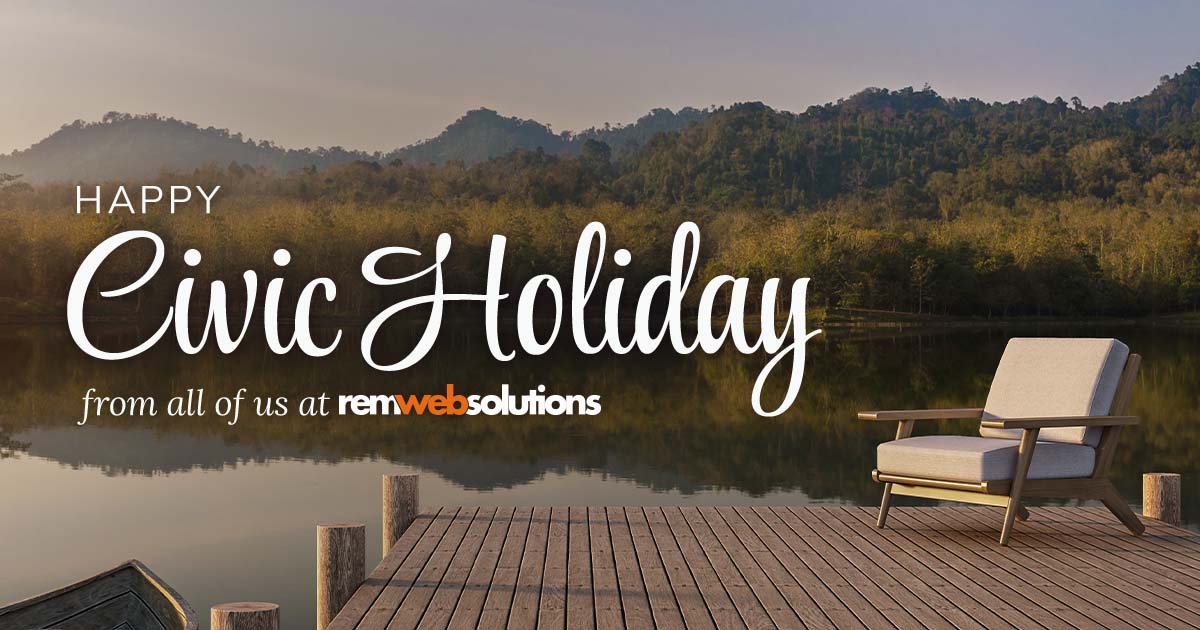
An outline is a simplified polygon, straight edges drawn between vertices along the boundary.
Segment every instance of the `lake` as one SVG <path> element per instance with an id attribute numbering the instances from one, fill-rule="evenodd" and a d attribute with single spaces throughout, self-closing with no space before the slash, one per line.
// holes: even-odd
<path id="1" fill-rule="evenodd" d="M 97 362 L 76 349 L 61 325 L 0 328 L 0 498 L 0 602 L 34 595 L 136 556 L 178 589 L 207 621 L 209 605 L 223 601 L 262 600 L 280 603 L 285 627 L 314 627 L 315 523 L 326 520 L 357 520 L 367 523 L 368 571 L 380 554 L 380 474 L 418 471 L 423 505 L 633 505 L 878 503 L 880 488 L 869 479 L 876 444 L 891 437 L 894 425 L 855 421 L 859 409 L 980 406 L 1009 336 L 1091 336 L 1120 338 L 1145 357 L 1130 411 L 1142 417 L 1142 425 L 1124 433 L 1115 465 L 1119 490 L 1138 508 L 1141 472 L 1166 471 L 1184 473 L 1184 519 L 1194 529 L 1200 521 L 1200 493 L 1191 492 L 1200 464 L 1200 330 L 1123 324 L 1053 324 L 923 329 L 837 328 L 810 341 L 807 374 L 797 403 L 782 417 L 761 419 L 750 410 L 750 391 L 764 360 L 727 352 L 715 355 L 582 356 L 570 348 L 502 364 L 492 360 L 474 323 L 446 330 L 431 356 L 414 368 L 390 375 L 366 368 L 352 343 L 342 343 L 345 352 L 319 361 L 294 354 L 279 358 L 251 342 L 231 356 L 156 351 L 128 363 Z M 597 416 L 258 417 L 246 415 L 232 428 L 218 417 L 92 418 L 81 428 L 82 394 L 93 386 L 100 395 L 153 395 L 163 400 L 202 387 L 210 400 L 246 387 L 249 394 L 439 393 L 449 382 L 460 392 L 494 393 L 504 383 L 521 392 L 545 383 L 549 393 L 600 394 L 604 410 Z M 112 344 L 139 338 L 143 331 L 115 326 L 104 333 Z M 940 430 L 973 433 L 971 422 L 946 422 Z M 402 347 L 412 339 L 400 333 L 390 342 Z M 935 422 L 917 432 L 939 430 Z"/>

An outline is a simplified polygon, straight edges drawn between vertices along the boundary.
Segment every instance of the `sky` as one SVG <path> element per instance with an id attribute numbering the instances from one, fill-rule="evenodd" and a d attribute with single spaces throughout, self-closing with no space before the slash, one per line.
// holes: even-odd
<path id="1" fill-rule="evenodd" d="M 1089 106 L 1149 93 L 1160 77 L 1200 60 L 1200 2 L 969 2 L 910 0 L 904 2 L 660 1 L 354 1 L 74 2 L 7 0 L 0 4 L 0 60 L 5 60 L 0 91 L 0 153 L 23 149 L 75 119 L 98 120 L 105 112 L 160 113 L 292 147 L 338 146 L 385 151 L 433 136 L 469 109 L 483 107 L 548 124 L 557 131 L 629 122 L 655 107 L 709 106 L 756 100 L 792 112 L 847 96 L 869 86 L 895 88 L 928 84 L 943 95 L 1007 101 L 1030 96 L 1080 98 Z"/>

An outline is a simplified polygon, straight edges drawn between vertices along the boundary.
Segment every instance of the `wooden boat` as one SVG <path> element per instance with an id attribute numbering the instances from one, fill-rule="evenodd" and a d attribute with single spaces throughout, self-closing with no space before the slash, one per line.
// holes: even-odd
<path id="1" fill-rule="evenodd" d="M 0 608 L 0 630 L 56 629 L 62 630 L 197 630 L 198 624 L 195 612 L 183 598 L 139 561 L 131 560 L 116 567 L 71 585 Z"/>

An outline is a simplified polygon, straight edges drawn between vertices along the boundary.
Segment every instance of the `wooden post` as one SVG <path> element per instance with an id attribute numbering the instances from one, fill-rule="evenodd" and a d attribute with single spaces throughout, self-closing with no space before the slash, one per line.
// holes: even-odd
<path id="1" fill-rule="evenodd" d="M 1143 475 L 1143 515 L 1149 518 L 1157 519 L 1172 525 L 1179 525 L 1181 521 L 1181 475 L 1172 473 L 1148 473 Z"/>
<path id="2" fill-rule="evenodd" d="M 330 523 L 318 525 L 317 539 L 317 630 L 324 630 L 350 598 L 365 579 L 365 525 L 358 523 Z"/>
<path id="3" fill-rule="evenodd" d="M 210 609 L 210 624 L 212 630 L 280 630 L 280 610 L 277 604 L 262 602 L 235 602 L 215 605 Z"/>
<path id="4" fill-rule="evenodd" d="M 419 474 L 384 474 L 382 484 L 382 554 L 386 557 L 395 543 L 416 517 L 419 506 Z"/>

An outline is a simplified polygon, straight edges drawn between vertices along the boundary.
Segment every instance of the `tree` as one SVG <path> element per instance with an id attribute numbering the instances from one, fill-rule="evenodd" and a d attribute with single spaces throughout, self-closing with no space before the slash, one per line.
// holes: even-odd
<path id="1" fill-rule="evenodd" d="M 910 276 L 911 282 L 917 294 L 917 314 L 921 313 L 927 292 L 932 282 L 936 265 L 933 260 L 925 256 L 916 256 L 913 260 L 910 266 Z"/>
<path id="2" fill-rule="evenodd" d="M 591 139 L 587 139 L 582 146 L 580 154 L 584 162 L 595 169 L 607 167 L 610 163 L 612 155 L 612 151 L 608 144 L 604 142 Z"/>

